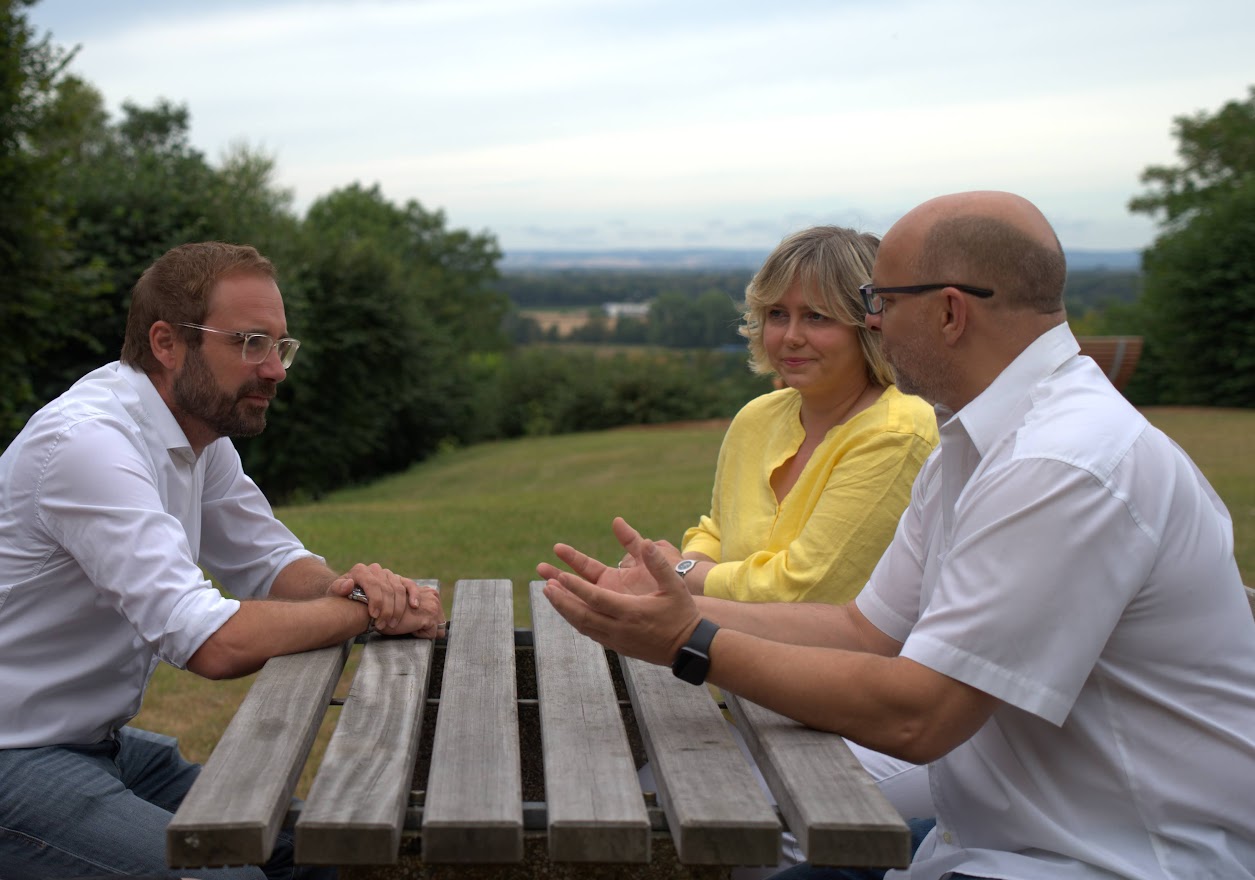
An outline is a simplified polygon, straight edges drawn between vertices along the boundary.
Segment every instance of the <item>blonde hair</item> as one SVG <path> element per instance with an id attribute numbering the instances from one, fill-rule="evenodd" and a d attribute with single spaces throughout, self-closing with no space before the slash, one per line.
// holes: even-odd
<path id="1" fill-rule="evenodd" d="M 750 368 L 757 374 L 773 373 L 763 342 L 763 329 L 767 311 L 779 302 L 794 284 L 801 283 L 808 297 L 807 305 L 815 311 L 856 329 L 869 380 L 881 386 L 893 384 L 893 372 L 881 351 L 880 335 L 865 327 L 865 311 L 858 288 L 871 280 L 871 272 L 879 242 L 878 236 L 835 226 L 816 226 L 787 236 L 767 259 L 747 286 L 740 334 L 748 339 Z"/>

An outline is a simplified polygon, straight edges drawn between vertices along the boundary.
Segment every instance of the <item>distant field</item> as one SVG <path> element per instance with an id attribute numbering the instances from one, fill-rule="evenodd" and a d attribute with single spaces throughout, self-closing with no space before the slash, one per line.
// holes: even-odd
<path id="1" fill-rule="evenodd" d="M 541 331 L 547 332 L 552 327 L 556 327 L 560 336 L 566 337 L 573 331 L 588 323 L 588 307 L 575 307 L 567 309 L 525 309 L 520 311 L 521 315 L 535 320 Z M 607 317 L 607 327 L 612 329 L 616 323 L 614 319 Z"/>
<path id="2" fill-rule="evenodd" d="M 609 561 L 620 555 L 608 527 L 614 515 L 623 515 L 646 534 L 678 543 L 684 529 L 708 510 L 711 479 L 724 425 L 719 422 L 525 439 L 488 444 L 448 453 L 371 486 L 335 493 L 320 503 L 283 508 L 278 513 L 312 549 L 325 554 L 333 567 L 343 568 L 358 560 L 375 561 L 412 577 L 434 577 L 451 586 L 457 578 L 509 578 L 516 584 L 516 621 L 526 625 L 525 589 L 537 562 L 551 558 L 552 543 L 563 540 Z M 1255 411 L 1148 409 L 1147 415 L 1193 456 L 1227 504 L 1235 520 L 1238 564 L 1248 585 L 1255 583 Z M 163 665 L 159 667 L 137 725 L 178 736 L 188 757 L 204 761 L 252 681 L 210 682 Z M 316 744 L 313 759 L 298 791 L 305 792 L 339 710 L 332 709 Z M 340 685 L 346 694 L 351 668 Z"/>

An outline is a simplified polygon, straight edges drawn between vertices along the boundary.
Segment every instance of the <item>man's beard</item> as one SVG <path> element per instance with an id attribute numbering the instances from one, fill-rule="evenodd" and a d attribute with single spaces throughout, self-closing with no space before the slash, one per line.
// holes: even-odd
<path id="1" fill-rule="evenodd" d="M 266 426 L 266 408 L 244 401 L 244 397 L 256 395 L 273 399 L 276 383 L 258 380 L 244 384 L 233 394 L 225 392 L 218 386 L 199 351 L 190 350 L 182 371 L 175 375 L 173 386 L 174 401 L 183 413 L 201 421 L 220 437 L 249 437 L 259 435 Z"/>
<path id="2" fill-rule="evenodd" d="M 928 357 L 921 346 L 908 343 L 899 347 L 884 346 L 883 351 L 894 373 L 895 384 L 900 392 L 919 396 L 932 405 L 939 403 L 947 396 L 946 392 L 952 389 L 953 372 L 948 364 Z"/>

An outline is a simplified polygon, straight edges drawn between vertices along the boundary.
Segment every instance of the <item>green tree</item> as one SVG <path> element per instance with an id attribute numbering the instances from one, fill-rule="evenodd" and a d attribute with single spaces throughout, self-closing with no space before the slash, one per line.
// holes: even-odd
<path id="1" fill-rule="evenodd" d="M 1139 374 L 1130 396 L 1138 401 L 1255 407 L 1255 353 L 1249 342 L 1255 335 L 1255 87 L 1251 87 L 1245 101 L 1230 101 L 1214 114 L 1202 112 L 1174 120 L 1180 165 L 1150 167 L 1141 176 L 1149 191 L 1131 201 L 1129 209 L 1160 218 L 1161 232 L 1144 256 L 1145 287 L 1142 300 L 1146 338 Z"/>
<path id="2" fill-rule="evenodd" d="M 1151 190 L 1131 200 L 1129 210 L 1154 216 L 1161 214 L 1166 230 L 1170 231 L 1188 224 L 1195 215 L 1217 201 L 1221 201 L 1250 181 L 1255 171 L 1255 85 L 1249 87 L 1246 101 L 1229 101 L 1213 115 L 1203 111 L 1175 118 L 1172 131 L 1178 142 L 1179 166 L 1149 166 L 1140 177 Z"/>
<path id="3" fill-rule="evenodd" d="M 59 103 L 86 107 L 91 124 L 63 134 L 74 160 L 63 167 L 57 183 L 68 212 L 69 230 L 76 250 L 99 269 L 106 289 L 103 309 L 78 314 L 79 343 L 63 347 L 45 374 L 41 395 L 52 398 L 85 371 L 116 357 L 122 342 L 131 288 L 144 269 L 160 254 L 177 244 L 214 237 L 208 209 L 215 175 L 202 155 L 188 143 L 189 114 L 186 108 L 162 101 L 150 109 L 124 103 L 122 118 L 116 123 L 108 123 L 98 91 L 73 80 L 60 91 Z"/>
<path id="4" fill-rule="evenodd" d="M 57 185 L 60 167 L 73 158 L 68 151 L 65 131 L 86 121 L 75 108 L 57 102 L 58 86 L 71 55 L 52 44 L 48 37 L 37 38 L 21 9 L 30 3 L 18 0 L 0 5 L 0 329 L 0 447 L 8 443 L 43 400 L 39 378 L 62 348 L 79 343 L 83 337 L 77 318 L 91 307 L 102 286 L 90 267 L 81 264 L 67 226 L 67 210 Z"/>
<path id="5" fill-rule="evenodd" d="M 284 498 L 300 491 L 315 495 L 345 483 L 360 481 L 407 466 L 435 450 L 443 441 L 477 440 L 476 354 L 505 347 L 499 330 L 506 303 L 491 287 L 498 251 L 492 238 L 445 228 L 443 214 L 427 212 L 415 201 L 399 207 L 386 200 L 377 188 L 353 184 L 319 199 L 310 209 L 300 232 L 300 253 L 281 280 L 287 302 L 289 290 L 298 292 L 288 310 L 289 325 L 303 341 L 299 359 L 275 406 L 276 429 L 240 444 L 249 470 L 272 498 Z"/>
<path id="6" fill-rule="evenodd" d="M 651 342 L 668 347 L 695 348 L 713 348 L 728 344 L 741 345 L 736 329 L 739 322 L 739 312 L 733 300 L 722 290 L 711 288 L 694 298 L 678 291 L 665 291 L 651 305 L 649 316 L 649 336 Z"/>

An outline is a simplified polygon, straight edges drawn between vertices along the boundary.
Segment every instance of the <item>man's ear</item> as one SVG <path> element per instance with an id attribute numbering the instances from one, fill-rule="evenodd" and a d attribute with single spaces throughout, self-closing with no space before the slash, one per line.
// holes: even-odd
<path id="1" fill-rule="evenodd" d="M 944 302 L 942 337 L 945 344 L 952 347 L 956 345 L 963 336 L 969 318 L 968 309 L 970 304 L 966 295 L 955 288 L 944 288 L 940 295 Z"/>
<path id="2" fill-rule="evenodd" d="M 150 326 L 149 335 L 150 346 L 154 356 L 159 363 L 168 370 L 172 370 L 176 367 L 178 360 L 177 346 L 178 338 L 174 328 L 166 321 L 156 321 Z"/>

